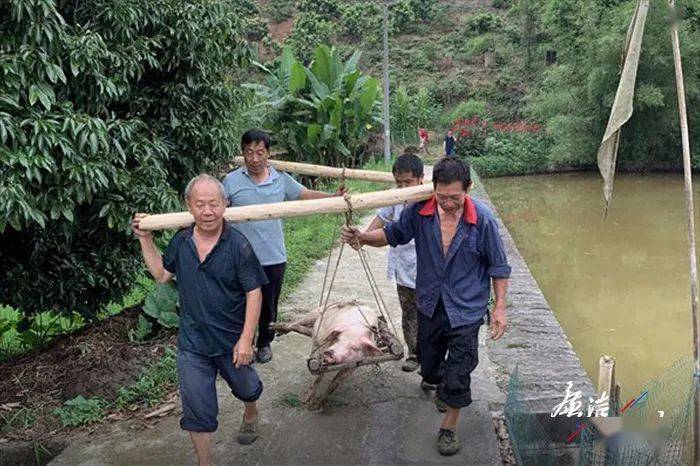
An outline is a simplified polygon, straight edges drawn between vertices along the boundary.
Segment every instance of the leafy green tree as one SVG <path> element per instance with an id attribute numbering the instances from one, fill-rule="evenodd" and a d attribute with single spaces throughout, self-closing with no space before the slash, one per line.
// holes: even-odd
<path id="1" fill-rule="evenodd" d="M 531 113 L 539 120 L 545 122 L 554 144 L 549 156 L 559 164 L 594 165 L 597 150 L 603 135 L 618 84 L 621 53 L 634 2 L 613 2 L 594 4 L 589 11 L 575 10 L 564 0 L 551 0 L 549 7 L 567 8 L 565 17 L 545 16 L 552 43 L 569 44 L 567 48 L 559 50 L 559 65 L 550 68 L 544 73 L 530 106 Z M 622 130 L 618 161 L 621 167 L 638 170 L 650 169 L 656 166 L 680 166 L 678 117 L 675 80 L 666 6 L 665 2 L 652 2 L 647 21 L 638 72 L 633 116 Z M 688 109 L 696 108 L 700 102 L 700 34 L 692 26 L 692 21 L 681 22 L 681 40 Z M 690 134 L 697 134 L 700 129 L 700 121 L 690 117 Z M 576 40 L 572 40 L 571 27 L 578 28 Z M 699 4 L 698 0 L 687 0 L 690 6 Z"/>
<path id="2" fill-rule="evenodd" d="M 359 51 L 343 63 L 336 49 L 322 44 L 315 50 L 314 59 L 310 66 L 305 66 L 295 58 L 290 48 L 286 47 L 277 70 L 271 70 L 261 66 L 268 76 L 268 85 L 250 84 L 268 109 L 267 124 L 275 139 L 289 151 L 294 159 L 334 166 L 354 166 L 362 156 L 363 145 L 375 122 L 379 122 L 379 101 L 381 94 L 378 80 L 362 74 L 357 65 L 361 55 Z"/>
<path id="3" fill-rule="evenodd" d="M 29 313 L 50 309 L 89 316 L 104 304 L 121 298 L 133 285 L 133 277 L 141 266 L 135 243 L 128 233 L 129 220 L 135 211 L 161 212 L 179 208 L 179 193 L 190 176 L 219 168 L 235 149 L 243 97 L 235 87 L 237 70 L 252 58 L 241 22 L 241 2 L 230 0 L 206 0 L 187 2 L 175 0 L 86 0 L 78 2 L 51 0 L 12 0 L 0 2 L 0 214 L 0 294 L 3 302 Z"/>

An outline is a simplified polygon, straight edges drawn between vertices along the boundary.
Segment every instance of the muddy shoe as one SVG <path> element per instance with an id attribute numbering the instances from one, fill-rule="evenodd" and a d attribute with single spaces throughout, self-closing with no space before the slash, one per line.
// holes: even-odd
<path id="1" fill-rule="evenodd" d="M 460 445 L 459 441 L 456 436 L 455 432 L 451 430 L 441 428 L 438 435 L 437 444 L 437 448 L 439 453 L 444 456 L 448 456 L 456 454 L 460 449 Z"/>
<path id="2" fill-rule="evenodd" d="M 249 445 L 253 443 L 258 437 L 258 421 L 257 417 L 253 422 L 247 422 L 244 417 L 237 438 L 238 443 L 242 445 Z"/>
<path id="3" fill-rule="evenodd" d="M 271 361 L 272 359 L 272 352 L 270 347 L 269 345 L 258 349 L 256 357 L 257 362 L 263 364 Z"/>
<path id="4" fill-rule="evenodd" d="M 435 405 L 438 411 L 442 413 L 446 412 L 447 411 L 447 407 L 446 403 L 441 400 L 436 396 L 435 397 Z"/>
<path id="5" fill-rule="evenodd" d="M 413 358 L 409 358 L 403 363 L 402 367 L 401 367 L 403 371 L 408 372 L 412 372 L 416 370 L 420 367 L 420 365 L 417 360 L 417 359 Z"/>

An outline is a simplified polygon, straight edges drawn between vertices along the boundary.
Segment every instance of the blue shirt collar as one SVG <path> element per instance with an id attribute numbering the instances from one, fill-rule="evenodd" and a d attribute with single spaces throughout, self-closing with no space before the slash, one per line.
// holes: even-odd
<path id="1" fill-rule="evenodd" d="M 263 181 L 259 186 L 269 184 L 273 182 L 280 177 L 280 173 L 271 165 L 268 166 L 269 173 L 268 178 Z M 242 169 L 242 173 L 247 177 L 254 183 L 256 183 L 252 179 L 248 173 L 247 167 L 243 166 Z"/>

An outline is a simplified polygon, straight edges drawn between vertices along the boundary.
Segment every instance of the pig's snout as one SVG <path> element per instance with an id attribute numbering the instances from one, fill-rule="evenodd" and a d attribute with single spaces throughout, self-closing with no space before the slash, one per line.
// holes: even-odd
<path id="1" fill-rule="evenodd" d="M 324 360 L 324 362 L 329 363 L 335 363 L 336 359 L 336 357 L 335 350 L 331 348 L 332 349 L 325 350 L 323 354 Z"/>

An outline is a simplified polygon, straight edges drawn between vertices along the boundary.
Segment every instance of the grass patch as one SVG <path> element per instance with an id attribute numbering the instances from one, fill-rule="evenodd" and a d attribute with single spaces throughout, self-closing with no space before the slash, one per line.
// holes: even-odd
<path id="1" fill-rule="evenodd" d="M 286 392 L 288 393 L 284 393 L 279 401 L 279 404 L 284 407 L 297 408 L 301 406 L 302 404 L 298 394 L 294 393 Z"/>
<path id="2" fill-rule="evenodd" d="M 168 393 L 177 387 L 177 370 L 176 363 L 177 349 L 174 347 L 167 347 L 163 357 L 148 367 L 144 372 L 133 384 L 118 389 L 115 404 L 116 410 L 133 410 L 144 407 L 153 407 L 163 400 Z"/>
<path id="3" fill-rule="evenodd" d="M 8 412 L 0 411 L 0 432 L 5 432 L 18 429 L 23 430 L 29 429 L 34 426 L 38 417 L 38 413 L 36 409 L 31 407 L 22 407 L 18 409 Z"/>
<path id="4" fill-rule="evenodd" d="M 53 413 L 60 421 L 63 427 L 76 427 L 90 424 L 101 421 L 106 414 L 109 404 L 107 401 L 98 397 L 86 399 L 80 395 L 65 402 L 63 406 L 55 409 Z"/>

